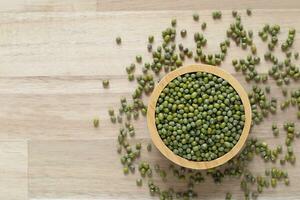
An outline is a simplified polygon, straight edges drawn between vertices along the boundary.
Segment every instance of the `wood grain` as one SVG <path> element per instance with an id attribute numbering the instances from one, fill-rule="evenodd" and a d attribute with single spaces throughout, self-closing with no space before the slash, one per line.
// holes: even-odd
<path id="1" fill-rule="evenodd" d="M 296 0 L 289 0 L 285 1 L 277 0 L 248 0 L 244 1 L 236 0 L 203 0 L 199 1 L 193 0 L 153 0 L 149 1 L 139 0 L 66 0 L 62 1 L 56 0 L 15 0 L 11 1 L 0 1 L 0 12 L 64 12 L 93 11 L 105 11 L 103 12 L 112 11 L 142 11 L 179 10 L 189 10 L 198 11 L 216 9 L 222 10 L 241 9 L 249 8 L 254 9 L 300 9 L 300 2 Z"/>
<path id="2" fill-rule="evenodd" d="M 0 177 L 1 175 L 0 184 L 0 199 L 21 200 L 26 200 L 28 196 L 28 178 L 27 174 L 28 168 L 28 164 L 27 141 L 8 141 L 10 140 L 5 141 L 1 140 L 0 143 Z"/>
<path id="3" fill-rule="evenodd" d="M 125 198 L 143 199 L 149 196 L 145 187 L 141 189 L 136 187 L 134 176 L 125 177 L 120 169 L 121 165 L 115 149 L 116 141 L 109 139 L 107 140 L 104 139 L 100 140 L 85 140 L 51 141 L 33 141 L 29 143 L 29 154 L 31 154 L 28 165 L 33 166 L 29 170 L 29 176 L 32 178 L 29 180 L 30 190 L 30 198 L 36 199 L 49 198 L 53 198 L 57 199 L 61 198 L 82 199 L 86 198 L 95 199 L 121 199 Z M 157 152 L 158 157 L 162 158 Z"/>
<path id="4" fill-rule="evenodd" d="M 284 2 L 279 0 L 249 0 L 245 1 L 235 0 L 224 0 L 220 1 L 216 0 L 203 0 L 199 1 L 189 0 L 163 0 L 165 1 L 155 0 L 150 1 L 132 0 L 123 1 L 121 0 L 99 0 L 98 6 L 98 10 L 104 11 L 111 10 L 119 11 L 138 10 L 136 11 L 145 10 L 191 10 L 198 11 L 210 9 L 216 9 L 224 10 L 252 8 L 253 9 L 293 9 L 300 8 L 300 3 L 296 0 L 289 0 Z"/>
<path id="5" fill-rule="evenodd" d="M 161 1 L 111 1 L 77 0 L 73 1 L 43 0 L 15 0 L 0 2 L 0 104 L 0 155 L 2 178 L 0 199 L 27 199 L 27 175 L 29 185 L 28 199 L 151 199 L 146 187 L 138 189 L 135 185 L 135 176 L 124 177 L 118 155 L 115 152 L 115 144 L 118 127 L 110 124 L 106 109 L 119 105 L 119 97 L 124 96 L 130 97 L 136 83 L 129 83 L 124 68 L 132 62 L 137 54 L 143 55 L 143 60 L 149 61 L 150 57 L 146 50 L 147 38 L 149 34 L 155 35 L 155 45 L 159 44 L 161 31 L 169 25 L 171 18 L 176 17 L 178 21 L 177 31 L 184 28 L 188 30 L 187 39 L 177 39 L 190 48 L 194 48 L 193 33 L 200 30 L 200 24 L 193 21 L 192 16 L 195 10 L 200 10 L 200 23 L 206 21 L 208 25 L 204 33 L 208 40 L 207 52 L 216 52 L 219 48 L 219 44 L 225 37 L 225 32 L 232 19 L 230 10 L 224 10 L 222 20 L 213 22 L 210 9 L 254 8 L 252 17 L 247 17 L 242 12 L 244 27 L 257 31 L 266 23 L 281 25 L 280 42 L 286 38 L 288 27 L 294 27 L 300 31 L 300 10 L 299 1 L 254 1 L 250 0 L 242 1 L 231 0 L 221 1 Z M 298 200 L 300 194 L 299 167 L 287 165 L 291 178 L 291 187 L 280 186 L 275 190 L 269 189 L 263 194 L 261 199 L 278 199 Z M 282 129 L 280 139 L 272 137 L 271 125 L 274 120 L 280 124 L 286 120 L 296 121 L 295 110 L 289 109 L 275 116 L 271 116 L 262 124 L 254 128 L 251 133 L 274 145 L 281 142 L 284 136 Z M 232 191 L 237 199 L 242 199 L 238 181 L 226 180 L 224 184 L 216 186 L 209 180 L 197 188 L 202 199 L 224 199 L 224 192 Z M 245 57 L 249 52 L 238 49 L 232 44 L 222 68 L 228 71 L 240 81 L 246 89 L 250 88 L 240 73 L 235 73 L 231 65 L 231 59 Z M 136 138 L 146 144 L 150 141 L 146 120 L 142 119 L 135 123 L 137 134 Z M 155 148 L 151 154 L 144 153 L 144 158 L 167 168 L 169 163 Z M 261 57 L 267 48 L 255 34 L 254 40 L 258 48 L 258 53 Z M 270 80 L 272 87 L 272 96 L 283 98 L 274 81 Z M 272 64 L 263 62 L 257 68 L 260 73 L 266 73 Z M 255 172 L 259 172 L 263 162 L 259 159 L 250 166 Z M 110 90 L 102 89 L 101 80 L 107 78 L 111 80 Z M 100 127 L 96 130 L 92 125 L 92 119 L 96 116 L 100 117 Z M 185 184 L 171 179 L 171 185 L 181 189 Z M 121 36 L 123 41 L 121 46 L 117 46 L 114 41 L 116 36 Z M 300 150 L 299 141 L 295 141 L 295 150 L 298 155 Z M 294 47 L 299 50 L 299 36 L 296 36 Z M 288 89 L 299 88 L 299 83 L 292 83 Z M 27 173 L 27 140 L 29 140 L 28 169 Z M 160 185 L 167 188 L 169 185 L 156 178 Z M 194 63 L 191 59 L 184 64 Z M 284 57 L 277 51 L 280 58 Z"/>
<path id="6" fill-rule="evenodd" d="M 150 196 L 147 187 L 138 188 L 134 183 L 139 174 L 125 176 L 123 175 L 117 154 L 115 150 L 115 141 L 103 140 L 71 140 L 31 141 L 29 144 L 29 166 L 29 177 L 29 189 L 30 199 L 71 199 L 75 200 L 90 199 L 157 199 Z M 239 182 L 237 179 L 228 179 L 224 180 L 223 184 L 215 184 L 211 179 L 207 179 L 205 183 L 198 184 L 196 189 L 202 199 L 223 200 L 225 192 L 230 191 L 234 193 L 236 199 L 242 199 Z M 300 194 L 297 184 L 300 177 L 297 167 L 288 167 L 291 175 L 291 186 L 287 188 L 280 183 L 276 189 L 269 189 L 264 192 L 260 198 L 265 200 L 280 199 L 296 200 Z M 170 163 L 159 151 L 154 148 L 151 153 L 147 153 L 145 149 L 142 150 L 142 160 L 147 160 L 154 164 L 159 164 L 163 169 L 167 170 Z M 179 190 L 186 187 L 185 181 L 180 181 L 168 176 L 168 182 L 164 182 L 154 173 L 154 181 L 158 183 L 161 187 L 166 189 L 171 186 Z M 265 173 L 256 165 L 265 165 L 261 159 L 257 159 L 252 162 L 250 168 L 256 173 Z M 140 140 L 144 146 L 151 140 L 147 139 L 145 140 Z M 300 154 L 299 149 L 299 145 L 295 145 L 295 152 Z M 147 180 L 144 180 L 143 184 L 147 184 Z"/>
<path id="7" fill-rule="evenodd" d="M 1 1 L 0 4 L 0 12 L 13 12 L 11 13 L 20 12 L 60 12 L 65 11 L 63 12 L 91 11 L 96 11 L 98 6 L 97 7 L 98 1 L 96 0 L 66 0 L 62 1 L 58 0 L 29 0 L 31 1 L 25 0 L 15 0 L 11 1 Z"/>

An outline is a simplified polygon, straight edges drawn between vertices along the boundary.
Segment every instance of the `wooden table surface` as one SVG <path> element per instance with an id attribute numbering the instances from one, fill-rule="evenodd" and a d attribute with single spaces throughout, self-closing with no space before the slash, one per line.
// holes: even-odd
<path id="1" fill-rule="evenodd" d="M 266 23 L 281 25 L 280 42 L 285 38 L 289 27 L 295 27 L 297 31 L 294 47 L 299 50 L 300 0 L 261 0 L 257 1 L 251 0 L 175 0 L 154 1 L 136 0 L 126 1 L 120 0 L 11 0 L 0 2 L 0 96 L 0 199 L 9 200 L 42 199 L 72 199 L 76 200 L 91 199 L 151 199 L 146 187 L 136 188 L 134 175 L 124 177 L 116 148 L 116 137 L 118 133 L 118 127 L 110 123 L 107 113 L 108 107 L 117 107 L 121 96 L 130 96 L 136 84 L 128 82 L 124 67 L 132 62 L 136 54 L 146 55 L 145 60 L 151 59 L 146 49 L 147 35 L 152 34 L 157 38 L 154 44 L 159 44 L 161 31 L 169 25 L 171 18 L 176 17 L 178 21 L 178 30 L 184 28 L 188 29 L 188 36 L 183 42 L 193 49 L 193 33 L 200 30 L 200 23 L 193 22 L 192 15 L 196 10 L 200 15 L 200 22 L 206 21 L 208 25 L 204 34 L 208 38 L 207 52 L 216 52 L 220 43 L 225 37 L 225 31 L 232 20 L 231 9 L 253 8 L 253 16 L 247 17 L 242 9 L 243 24 L 256 33 Z M 296 166 L 286 165 L 290 173 L 291 185 L 287 187 L 280 185 L 275 189 L 267 189 L 259 199 L 286 200 L 300 200 L 300 167 Z M 196 188 L 200 195 L 199 199 L 224 199 L 224 192 L 231 191 L 236 199 L 242 199 L 238 180 L 226 179 L 223 184 L 215 185 L 210 180 Z M 290 109 L 269 118 L 262 124 L 254 128 L 251 134 L 264 139 L 273 145 L 282 143 L 283 137 L 274 139 L 271 132 L 271 124 L 274 120 L 280 124 L 287 120 L 294 120 L 300 130 L 300 126 L 296 118 L 295 111 Z M 232 46 L 222 67 L 231 72 L 247 89 L 249 87 L 240 73 L 235 73 L 231 64 L 231 59 L 247 56 L 247 52 Z M 150 141 L 145 118 L 136 123 L 137 134 L 136 139 L 146 143 Z M 144 153 L 143 158 L 167 167 L 170 163 L 154 148 L 150 154 Z M 265 164 L 260 158 L 249 166 L 254 172 L 261 172 Z M 223 12 L 222 20 L 213 22 L 210 11 L 221 8 Z M 254 40 L 257 44 L 258 54 L 262 56 L 267 48 L 255 34 Z M 269 80 L 272 87 L 272 96 L 282 99 L 281 93 L 275 85 L 273 80 Z M 111 86 L 109 90 L 102 89 L 101 80 L 105 78 L 110 79 Z M 270 63 L 263 62 L 258 68 L 259 72 L 264 73 L 271 67 Z M 100 127 L 96 130 L 92 125 L 92 119 L 96 116 L 100 117 Z M 116 36 L 122 36 L 123 42 L 121 46 L 117 46 L 114 41 Z M 295 152 L 300 153 L 300 141 L 295 141 Z M 173 181 L 171 185 L 182 187 L 183 183 Z M 300 83 L 292 83 L 290 89 L 298 88 Z M 159 183 L 167 187 L 168 183 Z M 284 57 L 278 50 L 279 57 Z M 185 63 L 192 63 L 191 59 Z"/>

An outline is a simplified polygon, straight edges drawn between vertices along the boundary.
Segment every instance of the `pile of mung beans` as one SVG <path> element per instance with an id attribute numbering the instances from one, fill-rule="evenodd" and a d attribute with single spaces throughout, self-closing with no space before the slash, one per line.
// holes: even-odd
<path id="1" fill-rule="evenodd" d="M 279 112 L 278 107 L 282 110 L 292 107 L 298 111 L 296 115 L 300 120 L 300 90 L 288 90 L 289 85 L 300 78 L 300 72 L 295 63 L 299 56 L 299 52 L 294 52 L 292 48 L 296 33 L 295 28 L 290 28 L 286 38 L 281 44 L 277 37 L 282 33 L 279 25 L 265 24 L 257 34 L 266 45 L 268 49 L 262 58 L 257 55 L 257 49 L 253 39 L 256 35 L 252 30 L 248 30 L 242 23 L 241 11 L 232 11 L 233 22 L 229 25 L 225 34 L 227 39 L 220 43 L 220 51 L 213 54 L 204 52 L 207 41 L 204 32 L 207 28 L 207 23 L 202 20 L 197 12 L 190 19 L 200 24 L 201 32 L 194 33 L 195 49 L 189 49 L 184 44 L 176 42 L 176 37 L 186 37 L 188 33 L 186 29 L 179 30 L 181 34 L 177 34 L 177 19 L 172 19 L 169 26 L 161 32 L 162 42 L 154 47 L 155 39 L 151 34 L 147 39 L 148 43 L 146 48 L 151 56 L 151 62 L 144 62 L 141 54 L 137 55 L 134 62 L 128 65 L 125 69 L 129 81 L 136 81 L 137 85 L 130 99 L 121 96 L 120 105 L 117 109 L 110 108 L 108 112 L 111 122 L 120 126 L 117 139 L 118 143 L 117 151 L 120 156 L 120 160 L 125 175 L 137 173 L 141 177 L 136 180 L 137 187 L 148 186 L 150 194 L 162 200 L 197 198 L 196 186 L 211 177 L 215 183 L 221 183 L 225 177 L 233 177 L 240 181 L 240 187 L 244 194 L 244 200 L 257 199 L 261 193 L 271 187 L 276 188 L 279 181 L 288 186 L 290 182 L 288 174 L 283 168 L 284 165 L 295 165 L 296 157 L 293 150 L 294 139 L 300 137 L 300 133 L 296 128 L 296 123 L 291 121 L 284 122 L 282 128 L 274 122 L 270 128 L 270 132 L 276 137 L 284 134 L 285 139 L 282 143 L 272 147 L 265 142 L 250 135 L 241 153 L 227 163 L 220 167 L 204 171 L 191 170 L 171 164 L 168 168 L 140 159 L 143 146 L 135 137 L 136 131 L 132 121 L 147 115 L 147 107 L 143 100 L 143 95 L 150 95 L 154 88 L 159 75 L 176 69 L 182 66 L 187 59 L 193 59 L 195 63 L 203 63 L 212 65 L 221 66 L 227 55 L 228 50 L 232 42 L 243 51 L 248 51 L 249 55 L 245 58 L 232 59 L 232 65 L 234 70 L 244 76 L 245 80 L 253 85 L 248 92 L 252 110 L 252 127 L 259 124 L 266 118 Z M 244 121 L 244 113 L 240 98 L 228 83 L 222 79 L 213 75 L 205 73 L 190 73 L 177 78 L 164 89 L 159 98 L 156 110 L 156 124 L 160 135 L 166 145 L 175 153 L 189 160 L 201 161 L 214 159 L 229 151 L 239 138 Z M 170 179 L 186 183 L 187 187 L 178 191 L 173 188 L 161 188 L 155 181 L 156 175 L 167 184 Z M 259 157 L 269 164 L 263 173 L 252 172 L 249 166 L 254 157 Z M 284 98 L 281 102 L 271 95 L 273 90 L 268 84 L 269 79 L 273 79 L 281 90 Z M 260 65 L 261 58 L 273 65 L 267 74 L 260 74 L 255 68 Z M 211 16 L 215 20 L 222 20 L 222 11 L 214 11 Z M 282 60 L 274 55 L 275 48 L 281 50 L 285 56 Z M 232 199 L 234 195 L 229 191 L 223 196 L 227 200 Z M 109 90 L 109 80 L 103 80 L 103 87 Z M 248 8 L 245 12 L 247 17 L 251 17 L 254 13 Z M 115 40 L 117 45 L 122 45 L 122 38 L 118 36 Z M 93 122 L 95 128 L 101 125 L 96 117 Z M 145 149 L 150 153 L 153 147 L 149 142 Z M 137 67 L 142 67 L 142 74 L 135 73 Z M 223 133 L 224 128 L 230 135 Z M 206 91 L 199 95 L 197 91 Z M 177 132 L 171 137 L 170 132 Z"/>
<path id="2" fill-rule="evenodd" d="M 243 129 L 245 118 L 243 105 L 239 96 L 233 87 L 226 81 L 222 78 L 212 74 L 204 72 L 197 72 L 193 73 L 187 73 L 176 78 L 169 83 L 160 94 L 156 106 L 156 115 L 155 120 L 157 129 L 160 136 L 163 141 L 167 146 L 171 150 L 177 155 L 188 160 L 197 161 L 210 161 L 218 158 L 222 156 L 232 149 L 239 139 Z"/>

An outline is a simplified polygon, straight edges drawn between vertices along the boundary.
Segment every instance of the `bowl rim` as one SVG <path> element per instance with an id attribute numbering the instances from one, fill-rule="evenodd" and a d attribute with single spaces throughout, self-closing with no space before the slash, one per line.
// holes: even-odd
<path id="1" fill-rule="evenodd" d="M 181 67 L 175 70 L 170 72 L 164 76 L 156 86 L 151 95 L 149 100 L 147 114 L 147 121 L 148 127 L 152 140 L 154 144 L 163 155 L 170 160 L 178 165 L 188 168 L 195 169 L 208 169 L 216 167 L 221 165 L 225 163 L 237 155 L 242 148 L 246 141 L 250 131 L 252 118 L 251 113 L 251 105 L 247 93 L 240 83 L 228 72 L 218 67 L 210 65 L 200 64 L 194 64 Z M 170 81 L 181 75 L 193 72 L 205 72 L 210 73 L 222 78 L 228 82 L 236 91 L 240 97 L 244 107 L 245 117 L 245 121 L 244 125 L 243 130 L 239 139 L 235 146 L 228 152 L 222 156 L 214 160 L 208 161 L 191 161 L 177 155 L 170 150 L 164 143 L 160 137 L 157 130 L 155 120 L 155 112 L 156 104 L 160 94 Z"/>

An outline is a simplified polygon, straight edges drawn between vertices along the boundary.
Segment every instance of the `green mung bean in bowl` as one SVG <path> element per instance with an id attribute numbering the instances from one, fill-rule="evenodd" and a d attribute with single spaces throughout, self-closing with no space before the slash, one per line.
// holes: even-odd
<path id="1" fill-rule="evenodd" d="M 250 130 L 251 124 L 251 108 L 247 93 L 237 80 L 227 72 L 217 67 L 208 65 L 191 65 L 182 67 L 167 74 L 159 83 L 153 92 L 149 101 L 147 119 L 152 141 L 162 154 L 175 163 L 181 166 L 194 169 L 209 169 L 224 164 L 236 155 L 242 148 L 246 140 Z"/>

